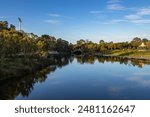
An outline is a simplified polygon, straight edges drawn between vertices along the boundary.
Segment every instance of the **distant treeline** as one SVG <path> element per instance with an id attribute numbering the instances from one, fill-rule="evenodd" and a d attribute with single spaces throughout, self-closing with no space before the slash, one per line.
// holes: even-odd
<path id="1" fill-rule="evenodd" d="M 139 49 L 150 49 L 150 40 L 149 40 L 145 38 L 143 39 L 136 37 L 130 42 L 120 42 L 116 43 L 112 42 L 105 42 L 104 40 L 100 40 L 99 43 L 95 43 L 91 41 L 82 39 L 78 41 L 77 42 L 73 47 L 73 49 L 77 54 L 80 50 L 80 52 L 85 53 L 91 53 L 89 54 L 96 53 L 100 53 L 104 54 L 112 50 L 125 50 L 130 49 L 134 50 Z"/>
<path id="2" fill-rule="evenodd" d="M 0 21 L 0 57 L 1 59 L 9 57 L 13 57 L 20 56 L 29 57 L 34 55 L 35 56 L 36 55 L 40 57 L 46 57 L 50 54 L 54 53 L 55 54 L 69 54 L 73 53 L 78 54 L 87 54 L 104 53 L 107 51 L 111 50 L 130 49 L 136 49 L 140 48 L 140 46 L 143 42 L 144 46 L 142 46 L 146 49 L 149 49 L 150 47 L 150 40 L 146 39 L 147 38 L 143 39 L 136 37 L 130 42 L 121 42 L 117 43 L 109 42 L 105 42 L 104 40 L 100 40 L 99 43 L 95 43 L 91 41 L 87 40 L 81 39 L 76 42 L 76 44 L 72 44 L 65 40 L 61 39 L 62 38 L 56 39 L 55 37 L 51 36 L 45 34 L 41 36 L 37 36 L 36 34 L 31 33 L 27 33 L 23 31 L 17 31 L 14 25 L 12 24 L 9 25 L 7 21 Z"/>

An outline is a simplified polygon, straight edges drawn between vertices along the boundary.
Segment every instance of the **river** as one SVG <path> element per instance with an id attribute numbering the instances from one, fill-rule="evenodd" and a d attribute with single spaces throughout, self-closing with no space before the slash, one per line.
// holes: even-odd
<path id="1" fill-rule="evenodd" d="M 40 71 L 33 75 L 29 75 L 23 78 L 14 78 L 10 79 L 0 82 L 0 99 L 30 100 L 138 100 L 145 100 L 150 99 L 150 61 L 139 60 L 135 59 L 131 59 L 115 57 L 84 57 L 81 56 L 77 57 L 72 57 L 66 58 L 68 57 L 56 58 L 57 64 L 52 65 Z"/>

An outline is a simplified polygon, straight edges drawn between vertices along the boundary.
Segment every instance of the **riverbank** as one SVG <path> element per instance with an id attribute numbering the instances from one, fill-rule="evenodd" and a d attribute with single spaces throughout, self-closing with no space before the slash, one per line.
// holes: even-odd
<path id="1" fill-rule="evenodd" d="M 50 66 L 56 66 L 61 67 L 65 65 L 69 64 L 70 56 L 70 55 L 66 53 L 61 53 L 63 54 L 51 55 L 47 56 L 49 57 L 30 57 L 26 58 L 20 57 L 10 58 L 6 58 L 2 61 L 1 59 L 0 64 L 0 81 L 5 79 L 16 78 L 22 78 L 26 76 L 35 74 L 40 71 Z"/>
<path id="2" fill-rule="evenodd" d="M 11 78 L 15 78 L 22 77 L 29 74 L 34 73 L 41 69 L 42 69 L 47 66 L 54 62 L 53 60 L 49 58 L 50 59 L 46 59 L 44 58 L 37 60 L 39 59 L 30 58 L 32 59 L 27 58 L 29 59 L 20 58 L 10 59 L 11 58 L 7 59 L 3 60 L 3 61 L 0 65 L 0 80 Z"/>
<path id="3" fill-rule="evenodd" d="M 23 77 L 27 75 L 36 73 L 37 71 L 41 70 L 46 67 L 50 65 L 53 65 L 58 64 L 58 59 L 61 59 L 62 56 L 65 56 L 63 55 L 55 55 L 55 57 L 51 55 L 47 58 L 36 58 L 38 57 L 32 58 L 13 58 L 8 58 L 2 61 L 1 60 L 0 67 L 0 80 L 11 78 L 18 78 Z M 128 59 L 132 59 L 145 60 L 150 61 L 150 50 L 131 50 L 127 49 L 129 50 L 114 50 L 108 51 L 102 54 L 100 53 L 98 53 L 94 55 L 87 54 L 83 55 L 78 55 L 77 57 L 83 56 L 87 58 L 89 56 L 97 56 L 112 57 L 116 57 Z"/>
<path id="4" fill-rule="evenodd" d="M 141 50 L 143 49 L 139 50 L 133 50 L 130 49 L 126 50 L 114 50 L 108 51 L 102 56 L 111 56 L 120 57 L 132 59 L 148 60 L 150 60 L 150 50 Z"/>

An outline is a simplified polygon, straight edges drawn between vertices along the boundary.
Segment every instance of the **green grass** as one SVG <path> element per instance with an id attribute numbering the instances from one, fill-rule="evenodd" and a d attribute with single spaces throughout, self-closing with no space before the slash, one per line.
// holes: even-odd
<path id="1" fill-rule="evenodd" d="M 150 59 L 150 50 L 133 50 L 129 49 L 127 50 L 113 50 L 108 52 L 107 54 L 113 56 L 123 56 L 137 58 L 145 58 Z"/>

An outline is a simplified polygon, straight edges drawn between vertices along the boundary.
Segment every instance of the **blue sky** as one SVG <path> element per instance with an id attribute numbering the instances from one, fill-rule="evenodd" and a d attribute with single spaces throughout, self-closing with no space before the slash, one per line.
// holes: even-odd
<path id="1" fill-rule="evenodd" d="M 17 17 L 21 17 L 23 21 L 23 30 L 28 32 L 32 32 L 39 35 L 44 34 L 48 34 L 54 36 L 58 38 L 60 37 L 73 43 L 80 39 L 88 39 L 98 43 L 102 39 L 109 42 L 110 41 L 119 42 L 124 41 L 128 41 L 132 40 L 132 38 L 137 36 L 143 38 L 150 38 L 150 0 L 0 0 L 0 20 L 6 20 L 10 23 L 15 24 L 18 29 L 18 22 Z"/>

